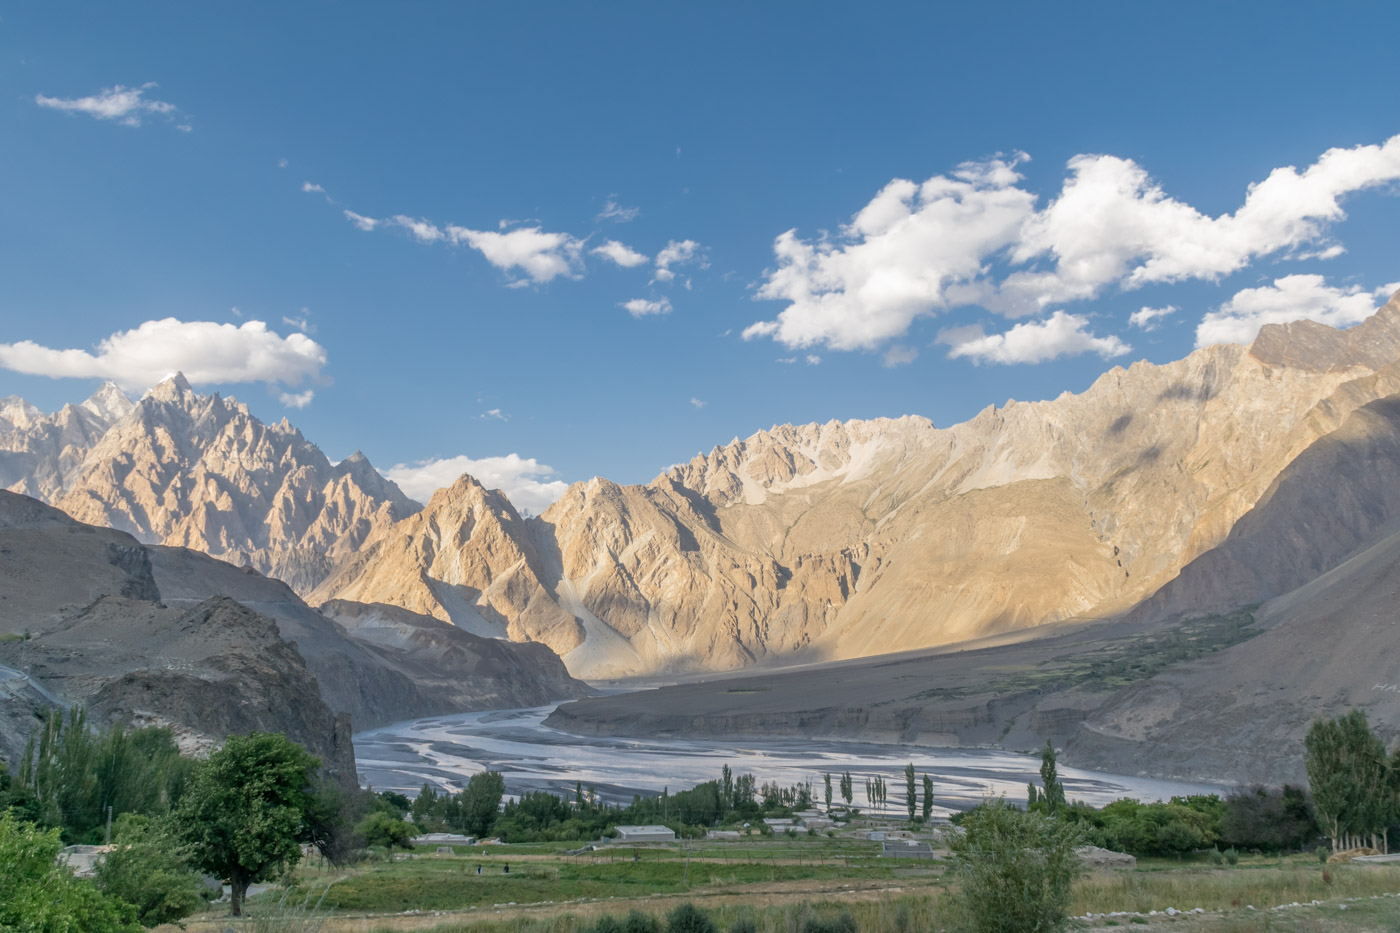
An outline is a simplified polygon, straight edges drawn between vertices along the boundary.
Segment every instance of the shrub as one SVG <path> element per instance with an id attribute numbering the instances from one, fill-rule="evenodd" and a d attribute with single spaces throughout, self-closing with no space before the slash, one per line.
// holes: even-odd
<path id="1" fill-rule="evenodd" d="M 970 928 L 978 933 L 1048 933 L 1063 927 L 1073 882 L 1082 870 L 1074 850 L 1081 838 L 1079 829 L 1065 821 L 1017 809 L 998 799 L 963 815 L 963 833 L 949 840 L 962 890 L 954 898 L 955 908 L 966 915 Z"/>
<path id="2" fill-rule="evenodd" d="M 854 918 L 849 910 L 843 909 L 839 914 L 833 917 L 825 917 L 809 916 L 806 920 L 803 927 L 803 933 L 857 933 L 857 928 Z"/>
<path id="3" fill-rule="evenodd" d="M 591 928 L 591 933 L 625 933 L 624 923 L 612 915 L 605 915 L 598 918 Z"/>
<path id="4" fill-rule="evenodd" d="M 1320 863 L 1326 864 L 1330 853 L 1326 846 L 1319 846 L 1314 849 L 1314 855 Z"/>
<path id="5" fill-rule="evenodd" d="M 744 915 L 734 920 L 729 929 L 729 933 L 757 933 L 757 924 L 754 918 L 749 915 Z"/>
<path id="6" fill-rule="evenodd" d="M 689 902 L 684 902 L 667 913 L 666 933 L 718 933 L 717 927 L 714 921 L 708 913 Z"/>
<path id="7" fill-rule="evenodd" d="M 623 922 L 624 933 L 660 933 L 661 925 L 656 917 L 633 908 L 627 915 Z"/>
<path id="8" fill-rule="evenodd" d="M 1211 863 L 1218 866 L 1224 864 L 1224 857 L 1221 851 L 1216 847 L 1211 850 L 1208 857 Z"/>
<path id="9" fill-rule="evenodd" d="M 140 923 L 147 927 L 178 922 L 204 906 L 207 897 L 212 894 L 190 868 L 187 848 L 181 845 L 169 829 L 142 816 L 124 814 L 118 821 L 117 848 L 103 857 L 96 868 L 96 884 L 104 893 L 130 904 L 136 909 Z"/>
<path id="10" fill-rule="evenodd" d="M 1223 856 L 1225 860 L 1229 865 L 1233 866 L 1238 864 L 1240 854 L 1238 850 L 1232 847 L 1224 851 Z"/>
<path id="11" fill-rule="evenodd" d="M 140 928 L 135 919 L 135 909 L 123 901 L 108 896 L 86 881 L 74 879 L 68 871 L 56 864 L 56 857 L 62 847 L 59 830 L 41 831 L 33 824 L 17 820 L 11 812 L 0 814 L 0 924 L 1 930 L 48 931 L 82 931 L 86 933 L 139 933 Z"/>

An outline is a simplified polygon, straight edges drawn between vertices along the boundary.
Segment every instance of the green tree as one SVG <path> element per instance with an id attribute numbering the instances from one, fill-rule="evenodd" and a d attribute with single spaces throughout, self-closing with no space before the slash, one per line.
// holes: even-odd
<path id="1" fill-rule="evenodd" d="M 830 773 L 824 773 L 824 794 L 826 809 L 829 814 L 832 806 L 833 795 L 832 778 Z"/>
<path id="2" fill-rule="evenodd" d="M 922 778 L 923 795 L 922 802 L 922 816 L 925 822 L 930 821 L 933 804 L 934 792 L 933 781 L 929 775 L 925 774 Z"/>
<path id="3" fill-rule="evenodd" d="M 1055 814 L 1061 805 L 1065 803 L 1065 795 L 1063 786 L 1058 777 L 1056 752 L 1051 741 L 1047 739 L 1046 746 L 1042 753 L 1042 761 L 1040 772 L 1042 778 L 1043 794 L 1046 810 L 1051 815 Z"/>
<path id="4" fill-rule="evenodd" d="M 396 819 L 384 812 L 371 812 L 356 827 L 357 831 L 364 839 L 366 844 L 370 846 L 382 847 L 391 852 L 395 848 L 409 850 L 413 848 L 414 831 L 412 826 L 403 819 Z"/>
<path id="5" fill-rule="evenodd" d="M 1073 882 L 1082 869 L 1074 850 L 1081 840 L 1078 828 L 1067 822 L 1013 807 L 998 799 L 964 813 L 960 832 L 949 841 L 961 887 L 954 900 L 966 915 L 969 927 L 977 933 L 1048 933 L 1063 928 Z"/>
<path id="6" fill-rule="evenodd" d="M 1355 847 L 1368 839 L 1374 847 L 1384 847 L 1383 835 L 1396 813 L 1395 790 L 1384 745 L 1371 729 L 1364 711 L 1357 709 L 1335 719 L 1318 719 L 1311 724 L 1305 738 L 1305 762 L 1311 792 L 1319 823 L 1335 849 Z"/>
<path id="7" fill-rule="evenodd" d="M 913 821 L 916 815 L 917 807 L 916 774 L 912 761 L 904 769 L 906 806 L 909 822 Z"/>
<path id="8" fill-rule="evenodd" d="M 486 836 L 490 833 L 499 813 L 501 801 L 504 795 L 504 778 L 499 772 L 487 771 L 474 774 L 461 794 L 464 827 L 467 832 L 476 836 Z"/>
<path id="9" fill-rule="evenodd" d="M 844 771 L 840 781 L 840 790 L 842 798 L 849 809 L 854 797 L 853 778 L 849 771 Z"/>
<path id="10" fill-rule="evenodd" d="M 131 905 L 136 909 L 139 922 L 146 927 L 178 922 L 196 911 L 206 903 L 208 893 L 199 876 L 191 870 L 188 849 L 174 833 L 168 823 L 133 814 L 126 814 L 117 820 L 114 835 L 115 848 L 99 861 L 96 870 L 96 884 L 102 891 Z"/>
<path id="11" fill-rule="evenodd" d="M 13 812 L 0 813 L 0 930 L 22 933 L 140 933 L 135 908 L 123 901 L 108 896 L 91 883 L 73 878 L 67 869 L 57 864 L 56 859 L 63 846 L 58 828 L 42 830 L 32 823 L 19 820 Z"/>
<path id="12" fill-rule="evenodd" d="M 320 763 L 303 748 L 279 733 L 252 733 L 246 736 L 230 736 L 225 745 L 198 767 L 176 813 L 180 834 L 191 847 L 195 865 L 230 882 L 232 915 L 240 916 L 248 885 L 278 876 L 300 856 L 299 842 L 306 832 L 306 816 L 314 774 Z"/>

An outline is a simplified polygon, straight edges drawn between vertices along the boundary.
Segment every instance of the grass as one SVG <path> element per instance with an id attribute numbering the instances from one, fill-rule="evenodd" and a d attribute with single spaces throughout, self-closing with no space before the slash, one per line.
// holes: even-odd
<path id="1" fill-rule="evenodd" d="M 1328 875 L 1330 882 L 1324 881 L 1322 865 L 1309 868 L 1290 866 L 1281 868 L 1227 869 L 1192 868 L 1175 871 L 1122 872 L 1111 875 L 1096 875 L 1077 883 L 1070 912 L 1077 915 L 1118 911 L 1146 912 L 1174 907 L 1179 910 L 1263 907 L 1349 897 L 1364 897 L 1400 891 L 1400 868 L 1388 866 L 1331 866 Z"/>

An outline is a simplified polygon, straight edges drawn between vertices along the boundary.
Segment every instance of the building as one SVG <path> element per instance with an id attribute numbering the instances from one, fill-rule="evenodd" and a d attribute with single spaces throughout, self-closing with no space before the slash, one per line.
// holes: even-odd
<path id="1" fill-rule="evenodd" d="M 642 826 L 619 826 L 615 827 L 617 835 L 613 842 L 622 843 L 653 842 L 674 842 L 677 838 L 675 832 L 665 826 L 655 825 L 646 825 Z"/>
<path id="2" fill-rule="evenodd" d="M 441 845 L 458 845 L 463 846 L 475 844 L 476 840 L 474 836 L 450 833 L 429 833 L 414 837 L 412 841 L 415 846 Z"/>
<path id="3" fill-rule="evenodd" d="M 934 855 L 930 842 L 909 839 L 889 841 L 883 842 L 882 847 L 881 857 L 892 858 L 905 858 L 932 859 Z"/>

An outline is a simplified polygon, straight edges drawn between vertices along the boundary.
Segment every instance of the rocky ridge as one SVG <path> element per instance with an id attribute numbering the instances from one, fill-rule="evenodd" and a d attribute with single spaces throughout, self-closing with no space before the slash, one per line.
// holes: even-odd
<path id="1" fill-rule="evenodd" d="M 523 520 L 469 481 L 439 492 L 420 515 L 376 531 L 356 561 L 341 566 L 316 589 L 314 598 L 395 604 L 447 621 L 544 642 L 561 654 L 575 674 L 594 677 L 849 658 L 941 645 L 1073 619 L 1117 616 L 1150 598 L 1194 560 L 1219 546 L 1294 459 L 1366 405 L 1400 391 L 1400 300 L 1394 299 L 1369 320 L 1344 332 L 1310 322 L 1264 328 L 1251 346 L 1211 345 L 1165 366 L 1142 363 L 1110 370 L 1083 393 L 1040 402 L 1012 402 L 945 430 L 917 417 L 778 427 L 717 448 L 638 487 L 597 479 L 575 485 L 539 518 Z"/>

